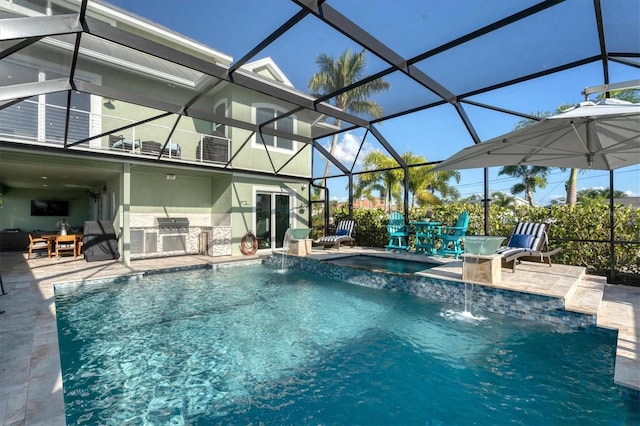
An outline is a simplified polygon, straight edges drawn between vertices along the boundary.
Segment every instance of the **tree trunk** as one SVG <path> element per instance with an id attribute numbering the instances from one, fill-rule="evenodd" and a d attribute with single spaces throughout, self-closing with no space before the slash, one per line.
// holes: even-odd
<path id="1" fill-rule="evenodd" d="M 570 172 L 569 178 L 567 182 L 566 193 L 566 199 L 565 204 L 572 206 L 576 204 L 577 200 L 577 181 L 578 169 L 572 168 Z"/>
<path id="2" fill-rule="evenodd" d="M 533 197 L 532 192 L 530 188 L 527 188 L 526 191 L 526 198 L 528 201 L 530 206 L 534 206 L 533 199 Z"/>

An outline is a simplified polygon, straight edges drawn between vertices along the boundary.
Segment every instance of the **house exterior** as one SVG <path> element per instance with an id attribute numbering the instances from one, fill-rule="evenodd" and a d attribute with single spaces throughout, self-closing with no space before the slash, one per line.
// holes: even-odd
<path id="1" fill-rule="evenodd" d="M 309 227 L 308 189 L 311 176 L 311 150 L 312 124 L 319 116 L 295 115 L 287 102 L 207 74 L 88 34 L 81 34 L 80 49 L 74 48 L 77 33 L 49 35 L 0 59 L 0 83 L 3 93 L 0 108 L 0 229 L 23 233 L 55 231 L 59 216 L 32 216 L 32 200 L 59 200 L 68 203 L 67 221 L 80 231 L 85 220 L 108 220 L 114 224 L 125 263 L 131 259 L 201 253 L 213 256 L 240 255 L 240 241 L 249 230 L 258 236 L 259 249 L 270 250 L 281 247 L 287 227 Z M 189 60 L 203 68 L 230 66 L 233 58 L 109 5 L 92 3 L 86 12 L 92 23 L 108 32 L 114 27 L 137 41 L 171 48 L 174 55 L 187 54 Z M 47 8 L 30 2 L 0 1 L 0 12 L 24 19 L 26 23 L 59 19 L 78 7 L 76 2 L 62 0 L 47 2 Z M 270 57 L 243 65 L 238 72 L 244 78 L 284 88 L 301 97 Z M 180 219 L 181 226 L 162 226 L 166 219 Z M 147 94 L 153 92 L 156 108 L 146 101 Z M 1 240 L 0 250 L 14 249 Z M 74 85 L 66 89 L 65 82 L 73 79 Z"/>

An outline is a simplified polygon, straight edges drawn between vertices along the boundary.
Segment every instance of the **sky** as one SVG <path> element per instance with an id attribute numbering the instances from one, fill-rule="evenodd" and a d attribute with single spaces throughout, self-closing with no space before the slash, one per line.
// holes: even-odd
<path id="1" fill-rule="evenodd" d="M 444 86 L 459 94 L 474 87 L 472 82 L 508 79 L 508 72 L 518 73 L 518 67 L 546 57 L 549 44 L 561 42 L 571 46 L 561 58 L 548 58 L 550 66 L 590 55 L 589 49 L 599 44 L 593 30 L 592 1 L 570 0 L 553 8 L 562 13 L 555 15 L 542 13 L 523 21 L 518 31 L 530 32 L 532 42 L 523 47 L 510 26 L 457 50 L 417 65 Z M 501 3 L 472 0 L 438 1 L 404 0 L 398 3 L 379 0 L 328 0 L 331 5 L 407 59 L 537 2 L 533 0 Z M 218 0 L 214 2 L 191 0 L 112 0 L 111 4 L 138 15 L 231 56 L 237 61 L 300 9 L 290 0 Z M 451 104 L 443 106 L 383 122 L 375 126 L 399 153 L 410 152 L 421 155 L 428 161 L 443 160 L 474 143 Z M 603 83 L 602 70 L 599 64 L 588 64 L 575 69 L 475 96 L 471 100 L 529 114 L 541 111 L 554 111 L 559 105 L 583 101 L 582 89 Z M 356 52 L 362 48 L 309 15 L 279 39 L 257 54 L 253 60 L 270 56 L 296 88 L 306 92 L 309 79 L 318 69 L 315 60 L 321 52 L 337 57 L 346 47 Z M 403 76 L 388 75 L 392 90 L 372 97 L 390 113 L 438 99 Z M 465 104 L 466 112 L 482 141 L 510 132 L 522 118 Z M 564 184 L 570 172 L 554 168 L 549 175 L 547 187 L 536 191 L 534 197 L 536 204 L 545 205 L 565 195 Z M 640 165 L 614 171 L 615 188 L 632 196 L 640 196 Z M 461 181 L 456 186 L 463 198 L 483 192 L 483 169 L 461 170 Z M 341 135 L 337 158 L 353 162 L 365 132 L 355 131 Z M 582 171 L 578 178 L 578 189 L 609 187 L 609 171 Z M 607 19 L 621 25 L 640 16 L 640 2 L 628 0 L 624 7 L 608 13 Z M 609 70 L 611 83 L 640 79 L 640 70 L 610 62 Z M 510 193 L 510 189 L 518 180 L 498 175 L 499 168 L 490 168 L 490 191 Z M 346 179 L 332 179 L 330 197 L 344 200 L 347 196 Z M 370 52 L 367 57 L 367 76 L 389 66 Z M 640 40 L 618 40 L 615 32 L 609 37 L 618 44 L 639 51 Z M 380 148 L 379 142 L 369 134 L 358 159 L 368 150 Z M 314 156 L 314 176 L 322 176 L 325 161 Z M 330 174 L 338 174 L 333 167 Z"/>

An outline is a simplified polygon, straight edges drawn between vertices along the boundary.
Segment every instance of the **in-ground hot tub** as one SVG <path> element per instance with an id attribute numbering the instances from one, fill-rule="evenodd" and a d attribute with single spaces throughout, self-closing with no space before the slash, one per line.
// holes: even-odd
<path id="1" fill-rule="evenodd" d="M 363 269 L 375 272 L 389 273 L 394 274 L 413 274 L 417 272 L 429 269 L 437 265 L 433 263 L 423 262 L 412 260 L 379 256 L 367 255 L 355 255 L 325 260 L 322 261 L 336 265 L 344 266 L 356 269 Z"/>

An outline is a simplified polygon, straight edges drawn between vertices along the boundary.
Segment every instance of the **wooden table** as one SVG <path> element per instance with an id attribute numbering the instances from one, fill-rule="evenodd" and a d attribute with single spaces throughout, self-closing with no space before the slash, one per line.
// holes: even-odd
<path id="1" fill-rule="evenodd" d="M 41 235 L 40 238 L 47 239 L 50 246 L 48 253 L 48 257 L 51 258 L 52 254 L 55 250 L 55 245 L 57 238 L 61 235 L 57 234 L 50 234 L 46 235 Z M 82 241 L 83 234 L 66 234 L 75 236 L 75 244 L 76 246 L 74 256 L 75 257 L 80 255 L 80 245 Z"/>
<path id="2" fill-rule="evenodd" d="M 432 255 L 436 253 L 435 244 L 435 231 L 442 223 L 438 221 L 428 221 L 426 222 L 418 221 L 408 223 L 415 228 L 415 233 L 416 237 L 415 244 L 415 249 L 416 253 L 424 253 L 428 255 Z"/>

